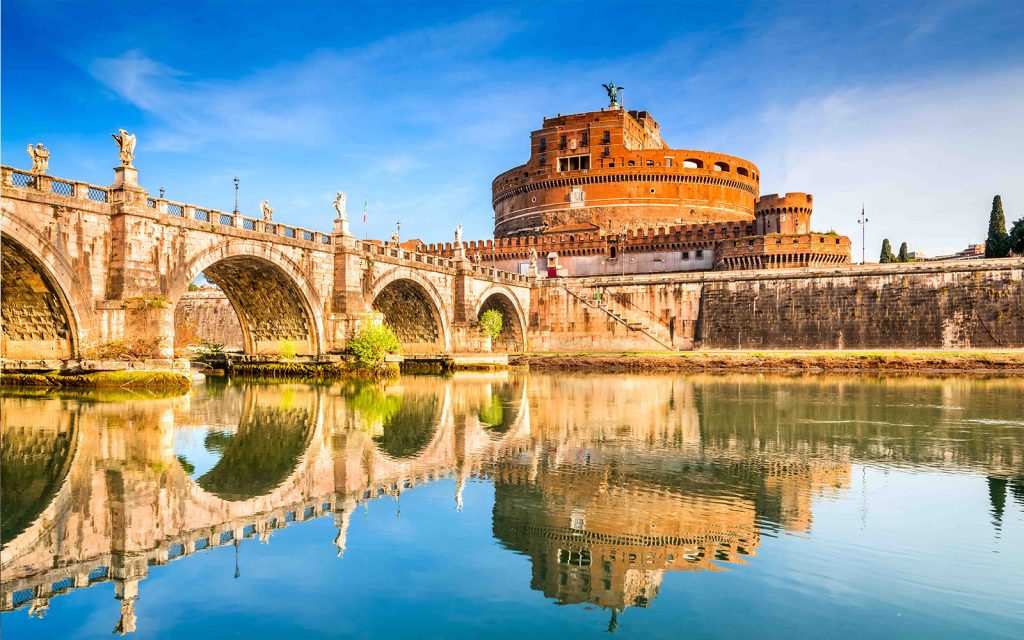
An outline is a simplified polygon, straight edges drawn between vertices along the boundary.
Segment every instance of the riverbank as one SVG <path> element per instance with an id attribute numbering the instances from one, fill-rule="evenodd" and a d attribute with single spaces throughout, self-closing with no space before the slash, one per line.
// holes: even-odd
<path id="1" fill-rule="evenodd" d="M 40 373 L 14 372 L 0 374 L 0 386 L 69 389 L 136 389 L 159 390 L 188 390 L 192 383 L 191 377 L 182 373 L 170 371 L 150 371 L 128 370 L 126 371 L 103 371 L 80 373 L 66 373 L 55 371 Z"/>
<path id="2" fill-rule="evenodd" d="M 864 372 L 892 371 L 1006 373 L 1024 373 L 1024 349 L 998 350 L 943 351 L 937 350 L 819 351 L 698 351 L 667 353 L 539 353 L 510 355 L 509 364 L 513 366 L 526 366 L 533 370 L 568 370 L 613 372 L 618 371 L 803 371 Z"/>

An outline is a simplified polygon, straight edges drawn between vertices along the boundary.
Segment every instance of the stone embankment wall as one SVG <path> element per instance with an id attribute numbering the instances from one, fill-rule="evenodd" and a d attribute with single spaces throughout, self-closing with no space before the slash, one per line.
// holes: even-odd
<path id="1" fill-rule="evenodd" d="M 667 342 L 677 349 L 708 348 L 822 349 L 895 348 L 963 348 L 1024 347 L 1024 258 L 996 260 L 935 263 L 849 266 L 819 269 L 643 275 L 564 279 L 540 282 L 532 294 L 529 343 L 531 351 L 578 351 L 661 350 Z M 615 314 L 633 324 L 634 329 L 615 319 Z"/>
<path id="2" fill-rule="evenodd" d="M 204 339 L 220 343 L 228 350 L 243 350 L 244 341 L 238 317 L 224 293 L 220 291 L 192 291 L 184 294 L 180 299 L 175 310 L 175 348 L 181 348 L 191 344 L 198 345 Z"/>
<path id="3" fill-rule="evenodd" d="M 702 295 L 700 337 L 702 345 L 709 348 L 815 348 L 838 349 L 875 348 L 971 348 L 1024 347 L 1024 259 L 1009 260 L 854 267 L 804 274 L 799 271 L 705 283 Z"/>

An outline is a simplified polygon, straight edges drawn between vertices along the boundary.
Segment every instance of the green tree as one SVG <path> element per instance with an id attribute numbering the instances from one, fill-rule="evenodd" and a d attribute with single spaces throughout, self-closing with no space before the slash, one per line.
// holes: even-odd
<path id="1" fill-rule="evenodd" d="M 892 251 L 890 242 L 887 238 L 883 240 L 879 263 L 891 263 L 897 261 Z"/>
<path id="2" fill-rule="evenodd" d="M 1008 250 L 1019 256 L 1024 256 L 1024 217 L 1020 217 L 1013 225 L 1008 235 Z"/>
<path id="3" fill-rule="evenodd" d="M 387 355 L 401 351 L 401 344 L 393 330 L 384 323 L 375 322 L 363 326 L 357 330 L 346 346 L 347 351 L 357 356 L 360 364 L 369 368 L 376 368 L 383 364 Z"/>
<path id="4" fill-rule="evenodd" d="M 909 255 L 908 244 L 905 242 L 903 242 L 900 247 L 897 261 L 901 263 L 905 263 L 912 261 Z"/>
<path id="5" fill-rule="evenodd" d="M 1000 195 L 996 195 L 993 200 L 989 223 L 988 233 L 985 246 L 985 258 L 996 258 L 1007 257 L 1009 250 L 1009 237 L 1006 229 L 1005 218 Z"/>
<path id="6" fill-rule="evenodd" d="M 504 321 L 501 312 L 496 309 L 489 309 L 480 316 L 479 324 L 481 332 L 492 340 L 496 340 L 502 331 Z"/>

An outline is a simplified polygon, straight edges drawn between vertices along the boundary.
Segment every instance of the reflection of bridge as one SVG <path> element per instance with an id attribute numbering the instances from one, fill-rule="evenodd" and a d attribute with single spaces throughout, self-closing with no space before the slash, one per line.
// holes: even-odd
<path id="1" fill-rule="evenodd" d="M 471 393 L 452 398 L 452 382 L 412 381 L 386 391 L 387 398 L 398 400 L 399 409 L 391 416 L 363 415 L 353 392 L 345 400 L 318 387 L 287 385 L 243 389 L 241 424 L 219 464 L 194 481 L 186 472 L 173 449 L 174 428 L 188 425 L 205 407 L 190 406 L 189 398 L 88 406 L 50 396 L 42 413 L 39 398 L 3 400 L 4 465 L 33 465 L 36 477 L 26 479 L 30 488 L 43 480 L 54 489 L 35 496 L 34 507 L 17 520 L 5 518 L 5 541 L 0 556 L 3 574 L 2 611 L 27 605 L 32 613 L 42 614 L 52 597 L 100 582 L 113 581 L 117 598 L 122 601 L 121 632 L 134 629 L 134 599 L 150 565 L 167 563 L 200 551 L 254 537 L 266 541 L 274 530 L 311 518 L 333 513 L 339 531 L 334 543 L 343 553 L 349 517 L 358 504 L 450 476 L 456 480 L 455 506 L 461 507 L 463 483 L 486 460 L 520 450 L 529 433 L 529 415 L 522 397 L 524 386 L 503 376 L 480 376 Z M 406 410 L 422 416 L 412 405 L 426 397 L 436 398 L 424 443 L 406 456 L 396 458 L 380 441 Z M 501 433 L 479 419 L 480 408 L 493 397 L 508 405 L 512 420 Z M 262 445 L 263 474 L 247 473 L 247 453 Z M 4 486 L 5 498 L 21 488 Z M 298 440 L 280 437 L 300 430 Z M 264 487 L 269 473 L 273 486 Z"/>
<path id="2" fill-rule="evenodd" d="M 281 340 L 290 342 L 298 354 L 320 355 L 341 352 L 354 327 L 370 312 L 379 312 L 393 325 L 408 351 L 444 352 L 479 349 L 479 333 L 472 328 L 482 311 L 495 307 L 506 317 L 507 339 L 524 348 L 530 288 L 526 277 L 483 267 L 464 259 L 449 259 L 355 239 L 339 225 L 331 235 L 150 197 L 138 184 L 133 168 L 118 167 L 114 186 L 100 187 L 3 167 L 1 228 L 3 271 L 4 357 L 17 360 L 83 357 L 105 342 L 162 339 L 158 352 L 165 358 L 172 354 L 175 305 L 199 273 L 221 286 L 240 319 L 246 353 L 279 354 Z"/>
<path id="3" fill-rule="evenodd" d="M 13 536 L 0 552 L 3 610 L 25 606 L 42 613 L 52 596 L 102 581 L 113 581 L 122 605 L 122 631 L 132 628 L 133 601 L 149 567 L 250 537 L 263 539 L 288 524 L 332 513 L 338 529 L 335 545 L 344 552 L 349 518 L 358 505 L 444 477 L 456 480 L 455 506 L 461 506 L 461 488 L 468 477 L 486 477 L 495 483 L 493 532 L 499 542 L 530 557 L 533 588 L 563 603 L 590 603 L 616 611 L 652 602 L 666 572 L 712 570 L 747 562 L 758 554 L 764 529 L 810 532 L 814 497 L 845 490 L 853 463 L 949 467 L 988 477 L 993 519 L 997 523 L 1008 491 L 1024 504 L 1024 441 L 1000 431 L 999 422 L 1020 421 L 1015 407 L 993 408 L 993 398 L 1020 391 L 1019 381 L 891 381 L 886 384 L 848 385 L 842 380 L 788 379 L 784 385 L 739 376 L 706 378 L 586 376 L 529 377 L 468 373 L 449 380 L 407 377 L 390 389 L 352 384 L 328 388 L 297 385 L 229 386 L 209 398 L 81 405 L 65 396 L 4 399 L 0 419 L 3 437 L 5 534 Z M 173 450 L 173 430 L 227 423 L 238 425 L 215 467 L 191 479 Z M 243 470 L 261 437 L 283 445 L 263 450 L 259 478 Z M 27 476 L 31 469 L 31 491 L 5 481 Z M 8 506 L 10 491 L 26 497 Z"/>

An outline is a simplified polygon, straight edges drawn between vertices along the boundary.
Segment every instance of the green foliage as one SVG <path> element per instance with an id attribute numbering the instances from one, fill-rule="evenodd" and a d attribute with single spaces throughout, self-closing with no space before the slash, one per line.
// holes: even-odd
<path id="1" fill-rule="evenodd" d="M 479 323 L 480 329 L 482 333 L 493 341 L 497 339 L 501 332 L 504 324 L 504 320 L 501 312 L 496 309 L 489 309 L 480 316 Z"/>
<path id="2" fill-rule="evenodd" d="M 898 256 L 897 261 L 903 263 L 911 262 L 911 259 L 909 255 L 908 244 L 905 242 L 903 242 L 900 247 Z"/>
<path id="3" fill-rule="evenodd" d="M 1008 256 L 1010 248 L 1009 236 L 1006 230 L 1005 218 L 1000 195 L 996 195 L 993 200 L 992 209 L 990 215 L 988 233 L 985 245 L 985 258 L 999 258 Z"/>
<path id="4" fill-rule="evenodd" d="M 200 347 L 204 355 L 219 355 L 224 353 L 224 344 L 210 339 L 202 339 Z"/>
<path id="5" fill-rule="evenodd" d="M 384 364 L 387 355 L 401 352 L 401 344 L 394 332 L 390 327 L 382 323 L 370 323 L 359 328 L 346 346 L 346 351 L 356 356 L 360 365 L 369 368 L 377 368 Z"/>
<path id="6" fill-rule="evenodd" d="M 200 288 L 193 282 L 188 284 L 187 290 L 191 292 L 192 291 L 196 291 Z"/>
<path id="7" fill-rule="evenodd" d="M 293 341 L 283 338 L 278 340 L 278 351 L 280 356 L 284 359 L 293 359 L 296 355 L 296 347 Z"/>
<path id="8" fill-rule="evenodd" d="M 886 237 L 883 242 L 879 260 L 880 263 L 892 263 L 898 261 L 892 251 L 890 242 Z"/>
<path id="9" fill-rule="evenodd" d="M 1008 235 L 1008 250 L 1019 256 L 1024 256 L 1024 217 L 1020 217 L 1013 225 Z"/>
<path id="10" fill-rule="evenodd" d="M 504 408 L 500 397 L 495 394 L 491 396 L 490 401 L 481 408 L 477 416 L 481 422 L 490 427 L 497 427 L 503 425 L 504 415 Z"/>
<path id="11" fill-rule="evenodd" d="M 348 400 L 348 404 L 353 410 L 358 412 L 363 420 L 361 426 L 365 430 L 377 422 L 386 423 L 392 420 L 402 406 L 402 398 L 398 395 L 389 395 L 385 393 L 383 387 L 372 383 L 356 384 L 356 391 Z"/>

